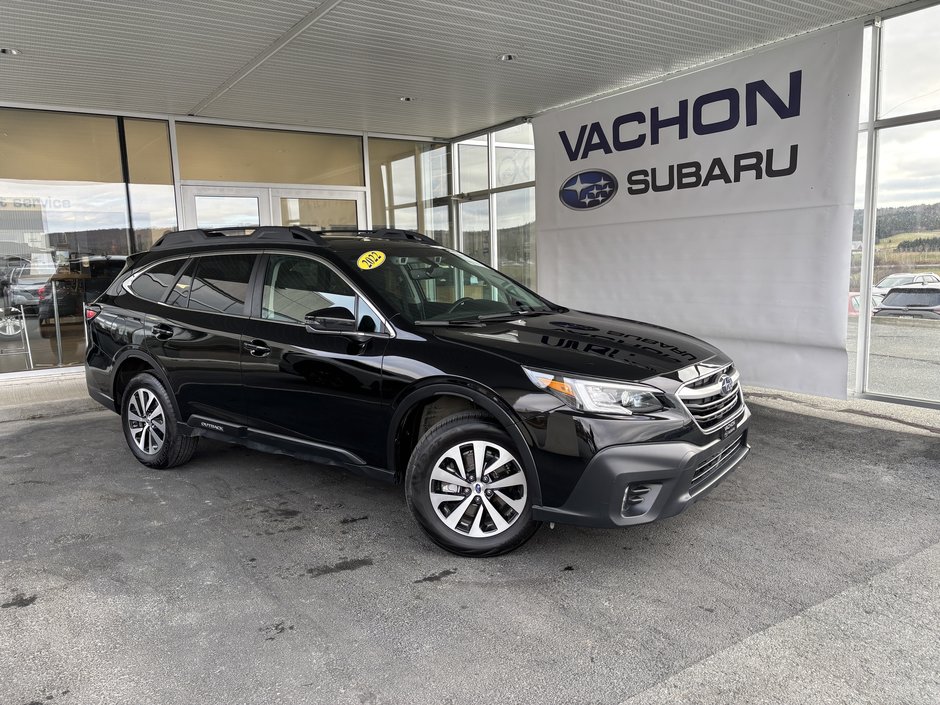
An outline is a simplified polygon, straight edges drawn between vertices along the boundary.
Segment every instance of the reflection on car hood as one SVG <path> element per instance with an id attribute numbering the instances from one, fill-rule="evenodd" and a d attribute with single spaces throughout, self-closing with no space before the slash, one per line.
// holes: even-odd
<path id="1" fill-rule="evenodd" d="M 716 348 L 694 337 L 669 329 L 641 322 L 575 311 L 569 311 L 500 322 L 488 322 L 485 326 L 435 328 L 433 334 L 439 339 L 483 349 L 496 353 L 530 367 L 595 377 L 625 380 L 640 380 L 672 372 L 722 354 Z"/>

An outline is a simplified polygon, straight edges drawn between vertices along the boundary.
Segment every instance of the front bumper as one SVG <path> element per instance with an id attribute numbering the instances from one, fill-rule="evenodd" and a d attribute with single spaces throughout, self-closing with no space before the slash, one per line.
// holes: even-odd
<path id="1" fill-rule="evenodd" d="M 746 407 L 733 432 L 704 446 L 699 446 L 686 442 L 671 442 L 609 446 L 601 450 L 592 458 L 574 489 L 561 507 L 534 506 L 532 515 L 536 520 L 605 528 L 641 524 L 678 514 L 717 485 L 735 469 L 751 450 L 747 440 L 750 412 Z"/>

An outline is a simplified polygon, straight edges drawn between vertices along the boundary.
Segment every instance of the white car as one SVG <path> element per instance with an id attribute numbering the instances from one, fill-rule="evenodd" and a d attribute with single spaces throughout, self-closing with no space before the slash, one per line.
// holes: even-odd
<path id="1" fill-rule="evenodd" d="M 886 277 L 873 287 L 872 295 L 881 297 L 885 296 L 891 288 L 900 286 L 909 287 L 916 287 L 940 285 L 940 277 L 933 273 L 928 272 L 919 274 L 911 273 L 900 273 L 892 274 Z"/>

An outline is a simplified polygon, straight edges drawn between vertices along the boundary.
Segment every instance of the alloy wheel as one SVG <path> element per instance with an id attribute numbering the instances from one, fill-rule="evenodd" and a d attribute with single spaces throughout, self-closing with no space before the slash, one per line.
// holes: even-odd
<path id="1" fill-rule="evenodd" d="M 0 335 L 11 337 L 18 335 L 22 329 L 22 320 L 12 315 L 4 315 L 0 317 Z"/>
<path id="2" fill-rule="evenodd" d="M 160 452 L 166 439 L 166 419 L 163 407 L 158 398 L 151 390 L 144 388 L 139 388 L 134 391 L 128 404 L 127 417 L 133 441 L 141 451 L 149 455 L 154 455 Z"/>
<path id="3" fill-rule="evenodd" d="M 443 453 L 434 464 L 430 477 L 430 500 L 437 517 L 451 530 L 461 535 L 476 538 L 488 538 L 502 533 L 512 526 L 522 513 L 527 501 L 527 485 L 524 472 L 515 456 L 501 445 L 488 441 L 467 441 L 454 446 Z"/>

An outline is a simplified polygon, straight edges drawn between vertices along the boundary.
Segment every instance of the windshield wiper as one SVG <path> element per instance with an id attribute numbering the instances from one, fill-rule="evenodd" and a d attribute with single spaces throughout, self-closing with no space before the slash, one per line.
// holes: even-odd
<path id="1" fill-rule="evenodd" d="M 488 314 L 478 315 L 475 319 L 479 321 L 496 320 L 507 318 L 516 318 L 522 316 L 535 316 L 553 313 L 551 310 L 536 310 L 529 308 L 521 308 L 508 311 Z"/>
<path id="2" fill-rule="evenodd" d="M 436 320 L 428 319 L 426 320 L 418 320 L 414 322 L 414 325 L 421 326 L 462 326 L 479 327 L 483 325 L 481 321 L 474 319 Z"/>

